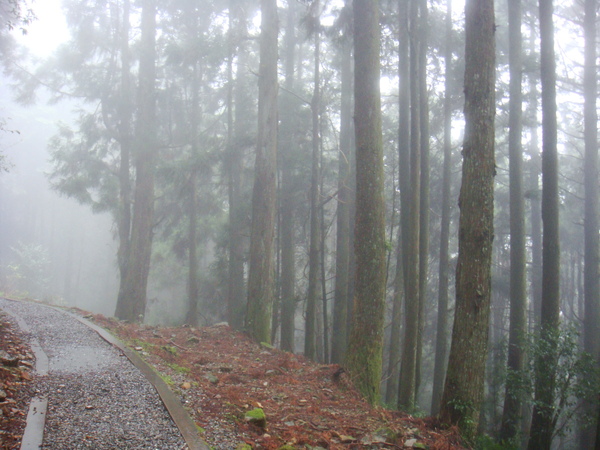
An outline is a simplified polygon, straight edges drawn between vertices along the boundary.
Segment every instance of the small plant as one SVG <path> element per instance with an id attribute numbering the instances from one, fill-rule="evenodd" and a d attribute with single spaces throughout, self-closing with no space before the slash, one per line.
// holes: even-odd
<path id="1" fill-rule="evenodd" d="M 184 374 L 187 374 L 191 372 L 191 369 L 187 368 L 188 367 L 183 367 L 173 363 L 174 364 L 167 364 L 168 366 L 169 367 L 176 372 Z"/>

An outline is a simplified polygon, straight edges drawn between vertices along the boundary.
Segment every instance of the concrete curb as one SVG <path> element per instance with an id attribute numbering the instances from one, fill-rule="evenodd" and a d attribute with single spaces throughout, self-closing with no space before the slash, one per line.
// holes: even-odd
<path id="1" fill-rule="evenodd" d="M 70 312 L 55 308 L 73 317 L 93 330 L 97 333 L 107 342 L 122 351 L 127 357 L 144 375 L 157 391 L 173 420 L 179 429 L 185 441 L 188 446 L 189 450 L 210 450 L 210 446 L 203 440 L 199 437 L 196 425 L 177 397 L 154 369 L 149 365 L 135 352 L 130 349 L 121 341 L 109 332 L 84 318 Z"/>
<path id="2" fill-rule="evenodd" d="M 74 318 L 94 331 L 104 340 L 121 351 L 155 388 L 176 425 L 180 431 L 187 445 L 189 450 L 210 450 L 210 446 L 199 436 L 196 425 L 177 397 L 154 369 L 148 364 L 135 352 L 131 350 L 121 341 L 109 332 L 82 317 L 58 307 L 41 303 L 35 302 L 41 306 L 57 310 Z M 22 443 L 21 450 L 36 450 L 41 448 L 46 414 L 47 399 L 34 398 L 30 405 L 26 428 Z M 48 375 L 48 358 L 35 339 L 31 345 L 36 357 L 36 371 L 40 375 Z M 17 316 L 10 315 L 16 319 L 19 325 L 25 332 L 30 332 L 27 324 Z M 38 355 L 34 343 L 40 352 L 40 359 L 42 368 L 45 372 L 38 371 Z M 35 435 L 37 440 L 29 442 L 30 436 L 32 440 Z M 6 299 L 13 301 L 27 301 L 23 300 Z M 27 446 L 23 446 L 27 443 L 24 437 L 28 437 Z"/>

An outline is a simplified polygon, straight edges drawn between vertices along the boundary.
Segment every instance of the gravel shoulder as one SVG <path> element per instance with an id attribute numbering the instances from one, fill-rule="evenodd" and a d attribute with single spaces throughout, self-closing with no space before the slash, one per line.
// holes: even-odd
<path id="1" fill-rule="evenodd" d="M 187 448 L 179 430 L 169 415 L 155 389 L 121 351 L 108 344 L 93 331 L 68 314 L 30 302 L 18 302 L 0 299 L 0 309 L 26 323 L 31 336 L 37 340 L 49 359 L 48 375 L 36 377 L 34 384 L 37 397 L 49 399 L 42 449 L 183 449 Z"/>

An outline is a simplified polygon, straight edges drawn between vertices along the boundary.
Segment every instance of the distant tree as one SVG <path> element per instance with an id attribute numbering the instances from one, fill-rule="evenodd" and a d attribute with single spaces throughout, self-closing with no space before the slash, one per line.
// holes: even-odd
<path id="1" fill-rule="evenodd" d="M 510 374 L 518 373 L 523 370 L 525 361 L 524 347 L 527 330 L 526 252 L 524 212 L 523 180 L 522 169 L 523 164 L 521 140 L 522 136 L 522 43 L 521 20 L 521 0 L 508 0 L 509 18 L 509 59 L 510 81 L 509 142 L 510 235 L 510 321 L 507 365 L 509 376 L 507 380 L 500 436 L 501 440 L 512 441 L 520 430 L 521 409 L 523 404 L 522 396 L 516 389 L 515 383 L 511 382 Z"/>
<path id="2" fill-rule="evenodd" d="M 278 48 L 277 49 L 278 30 L 277 4 L 275 0 L 261 0 L 261 11 L 262 15 L 260 45 L 258 136 L 257 140 L 255 170 L 252 204 L 252 220 L 249 261 L 248 290 L 248 299 L 245 326 L 246 330 L 255 341 L 271 343 L 271 324 L 273 300 L 273 244 L 275 220 L 276 189 L 277 129 L 277 95 L 278 91 L 277 70 Z"/>
<path id="3" fill-rule="evenodd" d="M 465 8 L 465 108 L 465 134 L 463 148 L 463 175 L 459 201 L 460 212 L 459 225 L 459 248 L 456 275 L 456 309 L 448 367 L 441 405 L 440 419 L 446 424 L 458 424 L 466 436 L 474 436 L 479 422 L 479 414 L 484 392 L 484 379 L 487 354 L 491 291 L 491 261 L 494 232 L 493 227 L 494 205 L 493 191 L 495 171 L 494 140 L 495 96 L 495 25 L 493 0 L 467 0 Z"/>
<path id="4" fill-rule="evenodd" d="M 370 403 L 378 403 L 382 363 L 384 305 L 386 272 L 384 211 L 385 207 L 383 193 L 384 180 L 380 93 L 379 87 L 380 73 L 380 34 L 378 1 L 372 0 L 355 0 L 354 4 L 355 94 L 356 173 L 356 219 L 355 232 L 356 278 L 352 322 L 346 359 L 346 366 L 357 387 Z"/>
<path id="5" fill-rule="evenodd" d="M 444 54 L 445 64 L 444 120 L 444 145 L 442 203 L 440 234 L 438 289 L 438 304 L 434 370 L 431 414 L 436 416 L 439 412 L 443 388 L 447 356 L 448 324 L 449 243 L 450 215 L 451 170 L 452 144 L 451 140 L 452 122 L 452 95 L 451 91 L 452 53 L 452 0 L 446 0 L 446 17 L 445 22 L 446 26 Z"/>
<path id="6" fill-rule="evenodd" d="M 420 286 L 419 265 L 420 229 L 421 161 L 420 114 L 420 85 L 419 16 L 419 2 L 414 1 L 409 4 L 409 52 L 411 72 L 410 81 L 410 195 L 408 205 L 409 213 L 409 219 L 406 228 L 402 231 L 406 237 L 404 277 L 405 294 L 404 339 L 400 373 L 398 406 L 403 409 L 410 410 L 414 409 L 416 396 L 417 354 L 419 334 Z"/>
<path id="7" fill-rule="evenodd" d="M 409 222 L 410 178 L 410 74 L 409 51 L 409 1 L 401 0 L 398 3 L 398 62 L 399 94 L 398 98 L 399 114 L 398 137 L 398 165 L 400 196 L 400 225 L 398 229 L 398 234 L 396 254 L 396 272 L 394 278 L 394 287 L 389 355 L 389 377 L 386 392 L 386 402 L 391 405 L 397 405 L 400 373 L 402 317 L 402 301 L 405 297 L 406 264 L 408 263 L 407 242 Z"/>
<path id="8" fill-rule="evenodd" d="M 228 58 L 227 72 L 228 76 L 227 87 L 227 144 L 226 161 L 224 168 L 227 177 L 229 209 L 229 273 L 227 290 L 228 300 L 228 321 L 231 327 L 239 330 L 243 329 L 245 300 L 244 267 L 244 256 L 245 243 L 244 234 L 247 228 L 245 224 L 245 209 L 243 203 L 243 192 L 244 181 L 243 172 L 244 148 L 248 145 L 245 141 L 246 127 L 248 120 L 247 107 L 245 97 L 249 95 L 246 83 L 247 50 L 244 44 L 247 34 L 247 12 L 239 0 L 229 0 Z M 237 68 L 234 80 L 234 69 L 237 55 Z"/>
<path id="9" fill-rule="evenodd" d="M 338 161 L 338 192 L 337 219 L 336 254 L 336 271 L 333 318 L 331 362 L 341 364 L 345 358 L 347 343 L 348 302 L 350 269 L 350 254 L 352 250 L 350 246 L 350 204 L 352 196 L 351 184 L 352 164 L 354 156 L 352 133 L 352 42 L 350 34 L 351 30 L 350 26 L 351 2 L 347 0 L 342 13 L 341 24 L 344 28 L 341 45 L 341 74 L 340 137 Z"/>
<path id="10" fill-rule="evenodd" d="M 430 164 L 430 112 L 427 73 L 429 42 L 429 9 L 427 0 L 420 0 L 419 7 L 420 12 L 419 27 L 419 110 L 420 118 L 419 122 L 420 130 L 420 173 L 419 240 L 419 305 L 417 347 L 415 370 L 415 402 L 416 404 L 422 379 L 423 332 L 425 327 L 429 274 L 429 250 L 430 234 L 429 230 L 430 212 Z"/>
<path id="11" fill-rule="evenodd" d="M 281 119 L 280 133 L 282 169 L 281 206 L 281 345 L 282 350 L 294 352 L 295 348 L 295 312 L 296 308 L 295 281 L 295 239 L 294 230 L 295 194 L 293 174 L 294 154 L 295 145 L 293 132 L 295 115 L 288 109 L 286 114 L 282 114 Z M 285 90 L 282 97 L 293 104 L 298 100 L 291 95 L 296 83 L 295 70 L 297 38 L 296 34 L 297 2 L 288 2 L 287 19 L 284 44 Z"/>
<path id="12" fill-rule="evenodd" d="M 556 70 L 554 43 L 553 0 L 539 0 L 541 68 L 542 134 L 542 184 L 543 258 L 541 319 L 539 333 L 539 340 L 546 343 L 546 351 L 537 356 L 536 365 L 535 398 L 528 449 L 533 450 L 543 450 L 550 449 L 555 426 L 553 413 L 554 409 L 557 359 L 557 352 L 560 317 L 560 283 L 559 206 L 557 137 Z"/>
<path id="13" fill-rule="evenodd" d="M 320 210 L 319 206 L 320 200 L 320 106 L 321 99 L 320 88 L 320 35 L 320 0 L 314 0 L 311 5 L 310 12 L 311 29 L 314 40 L 314 77 L 313 96 L 311 101 L 312 123 L 312 146 L 311 169 L 310 204 L 310 227 L 308 288 L 306 305 L 305 346 L 304 354 L 309 358 L 315 360 L 317 356 L 316 310 L 317 312 L 318 281 L 320 265 Z"/>

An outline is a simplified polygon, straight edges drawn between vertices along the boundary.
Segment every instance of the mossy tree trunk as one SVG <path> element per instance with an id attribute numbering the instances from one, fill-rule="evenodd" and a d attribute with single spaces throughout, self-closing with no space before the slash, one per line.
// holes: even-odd
<path id="1" fill-rule="evenodd" d="M 275 220 L 276 194 L 277 134 L 278 119 L 277 114 L 277 97 L 278 91 L 277 70 L 278 48 L 278 17 L 276 0 L 261 0 L 261 27 L 260 48 L 258 130 L 252 203 L 252 218 L 249 263 L 248 288 L 248 300 L 246 314 L 245 329 L 255 341 L 270 343 L 273 300 L 273 247 Z"/>
<path id="2" fill-rule="evenodd" d="M 356 275 L 352 321 L 346 363 L 348 371 L 356 386 L 370 403 L 378 403 L 382 366 L 386 254 L 384 217 L 385 207 L 383 192 L 384 183 L 380 88 L 380 45 L 379 2 L 375 0 L 354 0 L 355 93 L 356 177 L 356 210 L 355 235 Z"/>
<path id="3" fill-rule="evenodd" d="M 458 424 L 467 436 L 473 436 L 477 431 L 480 409 L 484 392 L 484 380 L 487 355 L 491 295 L 491 262 L 493 237 L 494 195 L 493 191 L 495 171 L 494 140 L 495 96 L 495 29 L 493 0 L 467 0 L 465 8 L 465 27 L 466 37 L 465 60 L 465 134 L 463 148 L 462 182 L 459 200 L 459 249 L 456 273 L 456 309 L 448 367 L 441 405 L 440 417 L 443 423 Z"/>

